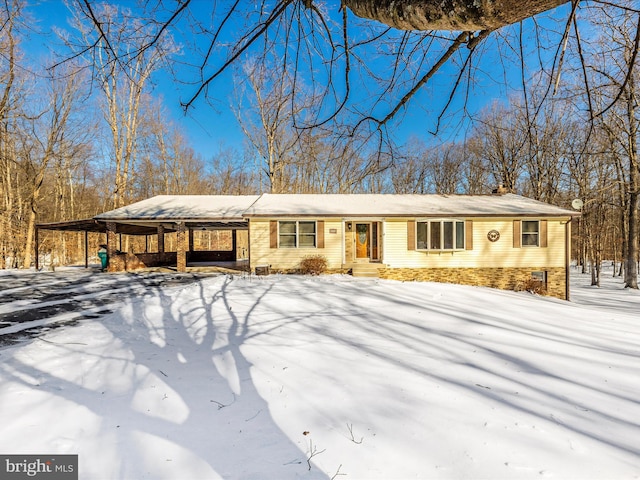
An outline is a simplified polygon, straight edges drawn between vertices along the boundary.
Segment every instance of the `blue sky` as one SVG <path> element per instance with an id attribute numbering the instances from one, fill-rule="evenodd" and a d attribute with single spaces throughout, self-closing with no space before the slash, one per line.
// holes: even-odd
<path id="1" fill-rule="evenodd" d="M 467 130 L 468 122 L 461 121 L 463 104 L 472 114 L 495 100 L 506 102 L 509 93 L 517 90 L 520 84 L 520 72 L 515 64 L 501 64 L 498 48 L 507 50 L 513 46 L 504 44 L 499 40 L 494 39 L 483 46 L 483 60 L 477 63 L 476 81 L 468 96 L 463 88 L 450 105 L 438 138 L 429 133 L 434 130 L 436 118 L 447 100 L 450 87 L 455 78 L 455 70 L 448 66 L 413 98 L 409 104 L 398 116 L 398 121 L 392 125 L 392 133 L 401 144 L 414 136 L 428 143 L 433 143 L 462 138 Z M 177 82 L 167 73 L 156 74 L 154 94 L 162 97 L 164 106 L 171 112 L 172 120 L 181 127 L 194 148 L 206 160 L 223 148 L 235 148 L 241 152 L 244 138 L 230 107 L 233 79 L 230 72 L 214 82 L 211 88 L 210 102 L 200 97 L 186 114 L 179 104 L 193 94 L 194 88 Z M 44 0 L 30 7 L 43 32 L 49 32 L 52 25 L 69 28 L 66 20 L 70 14 L 61 0 Z M 41 36 L 34 36 L 26 48 L 30 54 L 43 55 L 47 47 L 55 43 L 53 35 L 49 33 Z M 566 18 L 566 7 L 561 7 L 554 12 L 555 18 Z M 196 0 L 194 4 L 195 8 L 206 8 L 209 3 Z M 372 61 L 373 68 L 386 68 L 381 63 L 379 67 Z M 187 48 L 184 56 L 188 56 Z M 543 54 L 551 55 L 551 51 Z"/>
<path id="2" fill-rule="evenodd" d="M 158 72 L 153 79 L 153 95 L 162 98 L 163 104 L 170 113 L 172 121 L 180 126 L 196 151 L 207 159 L 224 147 L 233 147 L 241 150 L 244 137 L 229 106 L 229 97 L 232 91 L 232 81 L 229 75 L 214 85 L 219 92 L 219 99 L 213 102 L 199 101 L 185 114 L 179 103 L 190 95 L 191 88 L 176 82 L 168 72 Z M 51 29 L 55 26 L 71 31 L 67 20 L 72 16 L 62 0 L 42 0 L 28 4 L 28 9 L 36 22 L 38 32 L 31 32 L 29 41 L 21 46 L 33 61 L 49 64 L 51 56 L 50 50 L 58 48 L 59 42 Z M 120 2 L 126 4 L 130 2 Z"/>

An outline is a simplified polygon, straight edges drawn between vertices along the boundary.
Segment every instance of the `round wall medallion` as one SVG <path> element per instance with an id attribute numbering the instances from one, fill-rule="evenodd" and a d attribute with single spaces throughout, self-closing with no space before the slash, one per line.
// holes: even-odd
<path id="1" fill-rule="evenodd" d="M 496 242 L 500 237 L 500 233 L 496 230 L 492 230 L 488 232 L 487 236 L 488 240 L 492 242 Z"/>

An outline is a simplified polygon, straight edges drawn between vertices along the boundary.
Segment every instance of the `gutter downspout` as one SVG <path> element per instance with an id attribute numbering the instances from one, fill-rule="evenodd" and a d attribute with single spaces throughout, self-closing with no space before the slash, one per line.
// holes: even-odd
<path id="1" fill-rule="evenodd" d="M 566 301 L 570 301 L 570 274 L 571 252 L 571 228 L 572 216 L 566 223 L 565 226 L 565 296 Z"/>
<path id="2" fill-rule="evenodd" d="M 247 222 L 247 258 L 249 266 L 249 274 L 253 273 L 252 272 L 251 255 L 251 222 L 250 218 L 245 218 Z"/>

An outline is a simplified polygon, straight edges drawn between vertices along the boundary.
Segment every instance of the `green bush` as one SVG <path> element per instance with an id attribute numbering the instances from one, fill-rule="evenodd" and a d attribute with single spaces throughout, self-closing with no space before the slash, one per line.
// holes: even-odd
<path id="1" fill-rule="evenodd" d="M 328 262 L 325 256 L 321 255 L 312 255 L 304 258 L 303 259 L 300 264 L 300 271 L 302 274 L 317 275 L 324 273 L 327 269 Z"/>

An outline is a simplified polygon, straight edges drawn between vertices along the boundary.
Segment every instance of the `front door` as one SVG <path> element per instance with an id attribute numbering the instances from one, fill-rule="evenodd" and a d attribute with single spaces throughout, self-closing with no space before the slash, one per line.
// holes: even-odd
<path id="1" fill-rule="evenodd" d="M 370 256 L 370 224 L 366 223 L 356 223 L 356 259 L 368 259 Z"/>

